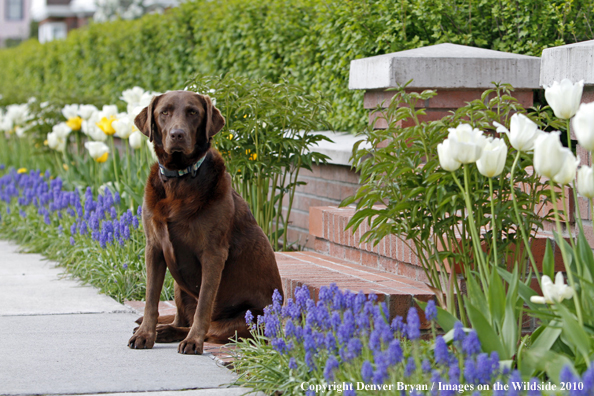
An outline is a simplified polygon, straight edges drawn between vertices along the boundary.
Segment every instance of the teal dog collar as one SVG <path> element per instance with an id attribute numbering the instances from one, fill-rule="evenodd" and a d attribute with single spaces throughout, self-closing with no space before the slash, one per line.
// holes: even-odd
<path id="1" fill-rule="evenodd" d="M 206 155 L 199 160 L 194 164 L 182 170 L 174 171 L 167 169 L 163 165 L 159 163 L 160 173 L 164 176 L 170 178 L 177 177 L 181 177 L 191 173 L 193 178 L 197 175 L 197 171 L 204 161 L 206 157 Z"/>

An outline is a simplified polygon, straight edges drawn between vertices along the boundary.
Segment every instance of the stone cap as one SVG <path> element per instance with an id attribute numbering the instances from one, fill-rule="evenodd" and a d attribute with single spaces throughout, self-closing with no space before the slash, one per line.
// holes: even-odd
<path id="1" fill-rule="evenodd" d="M 540 75 L 540 85 L 550 85 L 555 81 L 560 81 L 565 78 L 571 79 L 573 83 L 584 79 L 584 85 L 594 86 L 594 40 L 591 40 L 582 42 L 545 49 L 542 54 L 542 61 Z"/>
<path id="2" fill-rule="evenodd" d="M 444 88 L 448 89 L 491 88 L 493 82 L 510 83 L 515 89 L 539 89 L 540 58 L 460 45 L 446 43 L 351 61 L 349 89 L 362 89 L 369 90 L 396 87 L 412 79 L 411 88 Z"/>

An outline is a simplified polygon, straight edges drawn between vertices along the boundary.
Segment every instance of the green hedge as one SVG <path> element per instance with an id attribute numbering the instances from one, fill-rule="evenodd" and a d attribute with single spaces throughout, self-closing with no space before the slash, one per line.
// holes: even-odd
<path id="1" fill-rule="evenodd" d="M 456 43 L 539 56 L 543 48 L 593 38 L 594 3 L 590 0 L 339 0 L 192 0 L 161 15 L 148 15 L 138 20 L 96 24 L 71 32 L 66 40 L 41 45 L 35 41 L 28 41 L 15 48 L 0 51 L 0 92 L 6 100 L 17 101 L 32 94 L 44 100 L 51 98 L 77 102 L 113 102 L 122 90 L 138 84 L 146 89 L 160 91 L 184 87 L 186 80 L 197 73 L 210 74 L 233 73 L 264 78 L 275 82 L 283 78 L 323 93 L 333 104 L 333 112 L 327 117 L 337 130 L 359 130 L 366 123 L 366 115 L 362 108 L 362 93 L 348 90 L 349 62 L 354 59 L 444 42 Z"/>

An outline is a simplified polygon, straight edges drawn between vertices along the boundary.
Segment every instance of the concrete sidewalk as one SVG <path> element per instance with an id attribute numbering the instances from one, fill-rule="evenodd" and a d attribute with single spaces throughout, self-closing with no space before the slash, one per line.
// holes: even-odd
<path id="1" fill-rule="evenodd" d="M 179 355 L 176 350 L 178 344 L 156 344 L 153 350 L 131 350 L 126 346 L 138 316 L 129 308 L 104 295 L 98 294 L 97 290 L 61 276 L 62 271 L 38 254 L 18 254 L 18 246 L 0 240 L 0 395 L 75 394 L 118 394 L 126 392 L 148 392 L 152 396 L 238 396 L 249 391 L 243 388 L 227 388 L 223 385 L 232 382 L 236 377 L 231 371 L 218 365 L 207 352 L 201 356 Z"/>

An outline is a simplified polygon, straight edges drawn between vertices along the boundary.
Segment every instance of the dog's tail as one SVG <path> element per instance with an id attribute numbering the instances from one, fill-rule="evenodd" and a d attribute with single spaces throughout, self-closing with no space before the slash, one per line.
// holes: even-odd
<path id="1" fill-rule="evenodd" d="M 229 339 L 237 334 L 237 338 L 251 338 L 251 335 L 245 321 L 244 315 L 233 318 L 225 319 L 211 322 L 205 341 L 212 343 L 225 344 L 229 342 Z"/>
<path id="2" fill-rule="evenodd" d="M 169 324 L 173 323 L 174 319 L 175 319 L 175 315 L 159 315 L 157 323 L 160 324 Z M 142 324 L 144 316 L 143 316 L 134 321 L 138 324 Z"/>

